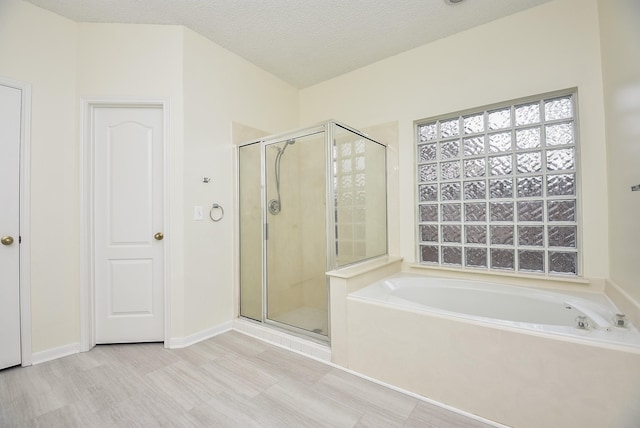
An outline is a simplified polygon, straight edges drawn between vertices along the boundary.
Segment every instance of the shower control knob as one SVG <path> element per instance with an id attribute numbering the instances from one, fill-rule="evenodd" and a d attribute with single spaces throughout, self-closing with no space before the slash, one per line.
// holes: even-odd
<path id="1" fill-rule="evenodd" d="M 268 205 L 269 211 L 272 215 L 277 215 L 281 210 L 281 206 L 279 201 L 274 199 L 269 202 L 269 207 Z"/>

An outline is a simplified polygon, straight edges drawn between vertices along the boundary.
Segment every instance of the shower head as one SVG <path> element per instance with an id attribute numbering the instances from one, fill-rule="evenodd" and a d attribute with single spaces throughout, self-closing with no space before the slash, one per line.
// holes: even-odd
<path id="1" fill-rule="evenodd" d="M 278 148 L 279 153 L 283 154 L 286 149 L 289 145 L 293 145 L 295 143 L 295 139 L 290 139 L 288 140 L 287 140 L 282 148 Z"/>
<path id="2" fill-rule="evenodd" d="M 281 209 L 280 184 L 280 169 L 281 159 L 287 147 L 295 143 L 295 139 L 288 139 L 281 148 L 274 144 L 274 146 L 278 151 L 275 158 L 275 173 L 276 183 L 277 199 L 274 199 L 269 202 L 269 211 L 272 215 L 276 215 L 280 213 Z"/>
<path id="3" fill-rule="evenodd" d="M 295 144 L 296 140 L 294 139 L 290 139 L 286 141 L 282 147 L 280 147 L 276 144 L 273 145 L 273 146 L 278 152 L 278 154 L 283 153 L 289 145 L 291 145 Z"/>

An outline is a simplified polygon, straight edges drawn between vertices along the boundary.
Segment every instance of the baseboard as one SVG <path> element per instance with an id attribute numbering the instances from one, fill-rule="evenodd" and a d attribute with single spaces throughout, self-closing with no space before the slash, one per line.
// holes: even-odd
<path id="1" fill-rule="evenodd" d="M 43 363 L 60 358 L 72 355 L 80 352 L 80 343 L 74 343 L 50 349 L 44 351 L 36 352 L 32 353 L 31 364 L 35 365 Z"/>
<path id="2" fill-rule="evenodd" d="M 175 349 L 184 348 L 213 337 L 226 332 L 232 330 L 232 320 L 218 325 L 195 333 L 185 337 L 177 338 L 170 338 L 167 347 L 170 349 Z"/>
<path id="3" fill-rule="evenodd" d="M 226 332 L 232 330 L 232 320 L 222 324 L 212 327 L 182 338 L 171 338 L 168 342 L 168 348 L 175 349 L 187 347 L 202 341 Z M 31 365 L 36 365 L 81 352 L 81 343 L 73 343 L 66 345 L 38 352 L 32 353 L 31 360 Z"/>

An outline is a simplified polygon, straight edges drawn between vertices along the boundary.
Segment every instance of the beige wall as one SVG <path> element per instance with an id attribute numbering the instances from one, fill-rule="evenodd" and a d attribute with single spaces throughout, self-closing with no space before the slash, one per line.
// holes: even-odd
<path id="1" fill-rule="evenodd" d="M 26 3 L 10 0 L 3 0 L 0 5 L 0 76 L 32 84 L 31 169 L 31 279 L 32 351 L 37 352 L 79 342 L 79 249 L 78 206 L 77 99 L 75 95 L 76 70 L 77 28 L 75 23 Z"/>
<path id="2" fill-rule="evenodd" d="M 0 76 L 32 84 L 31 183 L 31 232 L 33 352 L 38 352 L 79 342 L 80 239 L 79 196 L 80 97 L 167 99 L 170 107 L 170 214 L 172 337 L 183 337 L 232 319 L 233 209 L 231 122 L 235 120 L 274 133 L 334 117 L 360 128 L 384 122 L 398 122 L 398 221 L 393 224 L 390 247 L 409 261 L 414 260 L 413 120 L 563 88 L 579 88 L 584 275 L 592 279 L 609 277 L 640 301 L 639 275 L 634 263 L 639 258 L 638 193 L 630 193 L 629 185 L 638 184 L 637 165 L 639 61 L 635 52 L 638 39 L 638 7 L 633 0 L 557 0 L 404 53 L 356 71 L 300 91 L 181 26 L 78 24 L 19 0 L 3 0 L 0 7 Z M 203 205 L 206 213 L 213 201 L 225 206 L 226 218 L 220 223 L 192 221 L 192 205 Z M 207 186 L 201 182 L 203 175 L 213 178 Z M 610 209 L 602 202 L 604 195 L 609 195 Z M 605 145 L 605 105 L 608 127 Z"/>
<path id="3" fill-rule="evenodd" d="M 608 213 L 603 198 L 607 190 L 604 137 L 604 122 L 597 5 L 597 0 L 557 0 L 420 47 L 300 91 L 300 117 L 302 125 L 333 117 L 358 128 L 391 121 L 399 121 L 400 255 L 408 261 L 415 261 L 414 202 L 414 120 L 562 89 L 578 87 L 580 124 L 583 242 L 583 269 L 585 277 L 602 279 L 608 276 L 608 235 L 607 231 Z"/>
<path id="4" fill-rule="evenodd" d="M 233 197 L 231 124 L 235 119 L 276 133 L 294 127 L 298 124 L 297 90 L 258 68 L 188 30 L 178 26 L 102 24 L 78 24 L 25 2 L 5 0 L 0 5 L 0 76 L 32 84 L 31 183 L 31 256 L 32 348 L 34 353 L 61 347 L 77 346 L 80 339 L 80 196 L 79 159 L 81 118 L 80 99 L 87 98 L 130 100 L 165 100 L 169 109 L 168 174 L 170 227 L 166 242 L 170 245 L 171 339 L 181 339 L 230 321 L 233 315 Z M 192 205 L 203 205 L 206 213 L 214 201 L 225 207 L 225 219 L 219 223 L 209 221 L 193 222 Z M 213 178 L 209 186 L 202 183 L 203 175 Z"/>
<path id="5" fill-rule="evenodd" d="M 234 314 L 233 300 L 234 268 L 234 226 L 235 221 L 233 175 L 236 170 L 233 164 L 232 122 L 250 123 L 255 128 L 278 132 L 293 128 L 298 124 L 297 90 L 265 72 L 254 65 L 223 49 L 190 30 L 184 29 L 184 132 L 183 186 L 184 228 L 185 334 L 191 334 L 231 320 Z M 214 202 L 223 205 L 225 212 L 225 218 L 216 224 L 208 220 L 200 222 L 193 221 L 193 205 L 204 205 L 206 215 Z M 201 183 L 204 176 L 211 177 L 211 183 Z"/>
<path id="6" fill-rule="evenodd" d="M 282 210 L 277 215 L 267 214 L 270 238 L 267 244 L 269 317 L 273 318 L 304 305 L 317 308 L 326 308 L 326 285 L 324 275 L 326 268 L 326 260 L 325 203 L 325 133 L 297 137 L 295 144 L 287 146 L 286 151 L 280 160 L 280 187 Z M 275 169 L 276 147 L 283 147 L 284 143 L 266 147 L 267 201 L 277 198 Z"/>
<path id="7" fill-rule="evenodd" d="M 607 131 L 606 138 L 607 145 L 609 212 L 610 220 L 609 255 L 611 280 L 621 287 L 638 302 L 640 302 L 640 208 L 640 192 L 631 192 L 630 186 L 640 184 L 640 57 L 637 50 L 640 45 L 640 3 L 636 0 L 599 0 L 602 60 Z"/>

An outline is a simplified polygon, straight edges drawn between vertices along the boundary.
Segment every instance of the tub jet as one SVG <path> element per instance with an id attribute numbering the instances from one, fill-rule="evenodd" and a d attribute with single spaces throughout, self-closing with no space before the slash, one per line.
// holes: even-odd
<path id="1" fill-rule="evenodd" d="M 579 316 L 577 317 L 576 318 L 576 328 L 586 330 L 588 327 L 588 318 L 585 316 Z"/>

